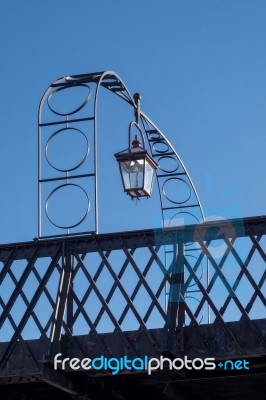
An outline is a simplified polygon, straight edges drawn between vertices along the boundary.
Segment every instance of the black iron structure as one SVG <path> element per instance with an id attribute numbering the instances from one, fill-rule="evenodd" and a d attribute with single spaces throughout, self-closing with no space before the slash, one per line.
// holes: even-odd
<path id="1" fill-rule="evenodd" d="M 156 399 L 250 399 L 265 395 L 266 301 L 265 297 L 266 279 L 266 216 L 226 221 L 204 222 L 204 215 L 194 186 L 180 158 L 164 135 L 140 109 L 139 96 L 132 97 L 120 77 L 112 71 L 65 77 L 57 80 L 46 91 L 40 104 L 39 115 L 39 240 L 0 246 L 0 398 L 4 400 L 14 399 L 130 399 L 152 397 Z M 156 170 L 163 224 L 163 229 L 103 234 L 98 234 L 97 107 L 100 87 L 117 95 L 134 109 L 138 131 L 144 132 Z M 146 371 L 128 371 L 124 369 L 116 376 L 109 370 L 72 370 L 67 364 L 65 369 L 54 369 L 54 358 L 59 352 L 64 357 L 81 359 L 103 357 L 152 358 L 215 357 L 217 367 L 212 371 L 183 369 L 172 371 L 166 368 L 149 376 Z M 67 198 L 69 188 L 85 201 L 84 213 L 79 215 L 77 220 L 60 223 L 55 219 L 60 213 L 60 207 L 53 216 L 48 205 L 61 193 Z M 79 159 L 64 164 L 64 155 L 54 151 L 53 146 L 61 137 L 65 140 L 71 136 L 82 144 Z M 222 370 L 220 366 L 227 359 L 249 359 L 250 371 Z M 63 93 L 70 93 L 72 106 L 64 99 L 58 106 L 54 100 Z M 80 90 L 86 93 L 82 100 L 74 94 Z"/>
<path id="2" fill-rule="evenodd" d="M 226 221 L 208 222 L 183 228 L 172 228 L 101 235 L 93 235 L 2 245 L 0 249 L 0 307 L 0 371 L 1 399 L 51 399 L 55 398 L 98 399 L 124 399 L 143 398 L 148 394 L 156 399 L 170 398 L 177 399 L 221 399 L 225 393 L 228 399 L 248 398 L 255 393 L 258 397 L 265 392 L 266 316 L 265 290 L 266 286 L 266 216 Z M 123 371 L 114 377 L 110 371 L 94 372 L 89 371 L 53 370 L 53 357 L 59 352 L 65 357 L 92 358 L 102 356 L 109 357 L 159 357 L 163 354 L 168 357 L 216 357 L 218 367 L 213 371 L 170 371 L 166 369 L 148 376 L 146 372 L 133 372 Z M 247 371 L 222 371 L 218 366 L 218 362 L 228 358 L 249 360 L 251 369 Z M 208 286 L 204 287 L 201 280 L 203 258 L 209 259 L 210 277 Z M 164 266 L 164 247 L 172 248 L 173 259 L 168 269 Z M 206 313 L 206 307 L 211 309 L 211 323 L 207 323 L 199 316 Z M 168 301 L 166 308 L 164 292 L 166 284 L 170 287 Z M 193 243 L 194 257 L 184 249 Z M 194 295 L 185 295 L 194 288 Z"/>
<path id="3" fill-rule="evenodd" d="M 150 149 L 150 155 L 159 165 L 156 175 L 159 191 L 163 225 L 164 227 L 197 223 L 204 220 L 203 211 L 197 193 L 190 177 L 182 161 L 169 141 L 150 119 L 140 110 L 139 95 L 132 96 L 121 78 L 114 71 L 107 71 L 64 77 L 59 79 L 52 83 L 44 94 L 40 104 L 38 124 L 39 130 L 39 169 L 38 176 L 39 210 L 39 219 L 38 234 L 39 238 L 70 236 L 91 233 L 99 233 L 98 222 L 98 151 L 97 146 L 98 104 L 101 87 L 106 89 L 120 98 L 133 108 L 138 126 L 143 131 Z M 75 192 L 77 196 L 84 199 L 84 212 L 77 219 L 62 223 L 58 222 L 50 212 L 49 206 L 51 201 L 61 194 L 68 196 L 70 191 Z M 52 145 L 61 137 L 72 136 L 76 138 L 75 143 L 80 143 L 84 146 L 79 158 L 70 163 L 59 157 L 59 153 L 65 154 L 66 142 L 53 158 Z"/>

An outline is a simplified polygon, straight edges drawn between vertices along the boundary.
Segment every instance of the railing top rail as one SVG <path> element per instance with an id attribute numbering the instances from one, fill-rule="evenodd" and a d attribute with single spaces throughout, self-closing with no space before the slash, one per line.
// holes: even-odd
<path id="1" fill-rule="evenodd" d="M 127 248 L 137 248 L 147 246 L 147 239 L 150 245 L 165 245 L 173 243 L 173 240 L 185 243 L 197 241 L 199 237 L 203 240 L 219 240 L 225 234 L 227 238 L 238 237 L 243 237 L 251 235 L 262 235 L 266 234 L 266 216 L 257 216 L 255 217 L 241 218 L 225 220 L 208 221 L 200 224 L 167 228 L 152 229 L 111 233 L 95 235 L 85 235 L 69 238 L 60 238 L 53 239 L 37 240 L 0 245 L 0 261 L 5 262 L 10 255 L 10 251 L 15 250 L 15 259 L 26 259 L 32 252 L 37 247 L 38 257 L 51 257 L 58 250 L 58 245 L 65 241 L 74 243 L 76 248 L 82 253 L 85 253 L 97 251 L 97 243 L 100 244 L 102 250 L 119 249 L 126 245 Z"/>

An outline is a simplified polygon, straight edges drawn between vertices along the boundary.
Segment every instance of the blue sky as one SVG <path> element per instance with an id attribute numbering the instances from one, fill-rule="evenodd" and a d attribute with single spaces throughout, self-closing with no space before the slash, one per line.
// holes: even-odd
<path id="1" fill-rule="evenodd" d="M 62 76 L 111 69 L 120 75 L 132 93 L 139 91 L 142 95 L 142 109 L 166 135 L 180 155 L 194 182 L 206 215 L 227 218 L 261 215 L 265 214 L 266 195 L 264 174 L 265 158 L 266 106 L 266 24 L 266 1 L 226 0 L 188 0 L 137 0 L 133 2 L 98 0 L 54 1 L 14 0 L 0 4 L 1 93 L 1 132 L 0 136 L 1 224 L 0 239 L 1 243 L 30 240 L 37 235 L 37 115 L 40 98 L 51 82 Z M 159 206 L 155 199 L 141 201 L 137 206 L 124 195 L 118 184 L 113 191 L 111 170 L 118 174 L 116 163 L 109 151 L 106 129 L 113 114 L 112 98 L 106 98 L 106 103 L 102 102 L 102 116 L 106 106 L 106 120 L 101 127 L 101 180 L 102 192 L 100 208 L 101 231 L 113 231 L 156 226 L 160 225 L 157 217 Z M 125 148 L 127 143 L 127 131 L 123 137 L 119 138 L 119 151 Z M 107 203 L 104 189 L 109 187 Z"/>

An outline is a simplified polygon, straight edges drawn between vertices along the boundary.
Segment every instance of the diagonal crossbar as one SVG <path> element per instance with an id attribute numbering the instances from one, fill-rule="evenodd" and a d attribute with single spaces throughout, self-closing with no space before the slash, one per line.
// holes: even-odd
<path id="1" fill-rule="evenodd" d="M 124 252 L 137 275 L 139 279 L 138 284 L 138 289 L 142 286 L 145 288 L 150 297 L 152 302 L 157 309 L 165 321 L 166 318 L 165 313 L 162 307 L 157 298 L 153 293 L 147 282 L 145 278 L 152 265 L 151 260 L 152 258 L 153 260 L 153 256 L 152 255 L 145 269 L 144 273 L 141 273 L 135 261 L 127 249 L 123 241 L 121 239 Z M 139 289 L 135 292 L 137 293 Z"/>
<path id="2" fill-rule="evenodd" d="M 232 246 L 231 245 L 225 237 L 225 239 L 227 244 L 232 247 L 231 250 L 231 251 L 233 255 L 240 267 L 243 272 L 243 276 L 244 274 L 252 286 L 256 294 L 260 299 L 266 308 L 266 299 L 257 285 L 251 274 L 248 270 L 247 267 L 248 265 L 242 261 L 240 256 L 239 255 L 236 251 L 234 247 Z"/>
<path id="3" fill-rule="evenodd" d="M 92 287 L 89 286 L 84 295 L 83 296 L 82 300 L 79 303 L 83 308 L 89 296 L 92 291 Z M 104 263 L 105 262 L 101 261 L 99 266 L 93 278 L 94 282 L 98 282 L 97 281 L 104 267 Z M 73 322 L 74 324 L 79 315 L 82 311 L 80 307 L 78 307 L 74 314 L 73 318 Z M 74 269 L 73 279 L 75 280 L 75 277 L 80 269 L 80 265 L 78 263 Z M 110 256 L 111 252 L 112 251 L 108 251 L 105 253 L 107 258 Z M 86 256 L 86 253 L 81 255 L 81 260 L 82 258 L 83 262 Z"/>
<path id="4" fill-rule="evenodd" d="M 222 317 L 211 298 L 201 282 L 200 281 L 197 276 L 188 262 L 186 258 L 184 258 L 184 262 L 188 270 L 193 277 L 203 296 L 208 305 L 209 305 L 216 316 L 225 332 L 231 339 L 235 346 L 242 355 L 244 351 L 241 347 L 236 339 L 230 330 L 225 323 Z"/>
<path id="5" fill-rule="evenodd" d="M 211 279 L 206 290 L 207 293 L 210 293 L 216 281 L 219 277 L 219 274 L 217 270 L 215 270 L 215 271 L 212 278 Z M 227 259 L 230 253 L 230 248 L 228 245 L 227 247 L 222 258 L 218 265 L 218 268 L 221 270 Z M 200 301 L 198 306 L 194 314 L 196 318 L 197 318 L 200 312 L 201 312 L 205 302 L 205 298 L 203 297 Z M 203 252 L 206 256 L 206 253 L 203 249 Z M 206 245 L 205 246 L 208 250 L 208 246 Z M 235 239 L 232 239 L 232 243 L 234 240 Z"/>
<path id="6" fill-rule="evenodd" d="M 256 249 L 256 246 L 253 244 L 248 254 L 244 263 L 243 262 L 244 267 L 240 269 L 240 271 L 238 275 L 235 280 L 234 285 L 233 283 L 232 288 L 235 292 L 241 282 L 241 280 L 245 274 L 247 270 L 248 266 L 251 261 Z M 232 299 L 229 295 L 220 310 L 222 316 L 225 312 L 229 304 Z M 257 296 L 257 294 L 256 289 L 250 301 L 251 303 L 251 308 Z M 260 241 L 261 237 L 261 236 L 256 240 Z M 249 313 L 246 307 L 245 311 L 246 309 L 247 314 Z M 258 284 L 258 288 L 260 289 L 261 288 Z"/>
<path id="7" fill-rule="evenodd" d="M 32 299 L 30 302 L 29 306 L 26 311 L 20 322 L 5 351 L 0 362 L 0 371 L 3 369 L 6 363 L 16 344 L 16 342 L 25 326 L 36 304 L 42 293 L 44 288 L 48 281 L 61 255 L 61 245 L 59 245 L 57 253 L 51 262 L 46 272 L 43 277 L 41 282 Z M 21 286 L 24 279 L 21 278 L 19 286 Z M 31 261 L 33 261 L 33 257 L 32 259 Z M 27 272 L 29 275 L 28 271 Z"/>
<path id="8" fill-rule="evenodd" d="M 112 268 L 108 260 L 105 256 L 103 251 L 100 246 L 100 245 L 96 240 L 96 245 L 98 248 L 98 252 L 102 258 L 105 262 L 105 264 L 114 281 L 117 281 L 118 288 L 119 288 L 126 301 L 130 306 L 130 308 L 132 311 L 139 324 L 147 338 L 153 347 L 158 349 L 159 352 L 159 347 L 155 340 L 152 336 L 150 332 L 148 330 L 141 317 L 134 306 L 134 305 L 124 288 L 120 281 L 117 277 Z"/>
<path id="9" fill-rule="evenodd" d="M 118 280 L 121 280 L 129 264 L 129 259 L 127 258 L 124 262 L 117 276 Z M 106 302 L 108 305 L 117 287 L 118 286 L 116 281 L 115 280 L 107 296 L 106 297 Z M 94 322 L 95 328 L 99 324 L 101 317 L 102 317 L 105 310 L 103 306 L 102 306 Z M 131 249 L 129 253 L 133 255 L 135 251 L 135 249 Z M 118 323 L 120 326 L 122 322 L 122 320 L 121 322 L 119 318 Z M 104 261 L 101 262 L 104 264 Z"/>
<path id="10" fill-rule="evenodd" d="M 229 294 L 233 299 L 236 305 L 239 309 L 241 313 L 245 318 L 252 331 L 256 336 L 257 337 L 260 344 L 262 350 L 264 349 L 266 344 L 261 334 L 256 328 L 255 326 L 250 319 L 245 309 L 239 300 L 235 293 L 235 292 L 229 284 L 224 275 L 220 269 L 219 266 L 211 256 L 210 252 L 209 251 L 201 239 L 199 239 L 201 245 L 209 259 L 216 272 L 217 272 L 222 283 L 223 283 Z M 208 299 L 208 303 L 211 305 L 212 301 L 209 303 L 210 299 L 210 296 Z M 220 319 L 222 314 L 218 313 L 218 314 L 219 318 Z M 207 291 L 202 287 L 206 295 Z M 217 311 L 216 307 L 215 308 Z"/>
<path id="11" fill-rule="evenodd" d="M 36 247 L 33 252 L 32 256 L 28 263 L 28 264 L 24 271 L 8 301 L 2 314 L 0 317 L 0 328 L 1 328 L 8 315 L 14 304 L 17 298 L 20 294 L 24 285 L 32 270 L 34 264 L 38 256 L 38 248 Z"/>
<path id="12" fill-rule="evenodd" d="M 105 300 L 97 287 L 97 286 L 92 277 L 91 277 L 84 264 L 83 261 L 76 250 L 74 248 L 74 253 L 77 260 L 94 291 L 100 301 L 105 309 L 106 312 L 114 326 L 120 337 L 127 347 L 132 355 L 135 357 L 136 355 L 135 351 L 130 344 L 128 340 L 124 334 L 121 328 L 117 322 L 116 319 L 105 302 Z"/>
<path id="13" fill-rule="evenodd" d="M 38 360 L 35 358 L 34 354 L 31 350 L 27 342 L 24 340 L 23 339 L 22 335 L 19 335 L 18 339 L 20 340 L 23 346 L 26 350 L 26 353 L 30 354 L 31 358 L 33 361 L 37 369 L 38 369 L 38 365 L 37 364 Z M 16 331 L 17 327 L 17 326 L 12 316 L 12 315 L 8 314 L 8 319 L 14 331 Z M 3 300 L 0 295 L 0 305 L 4 310 L 5 304 Z"/>

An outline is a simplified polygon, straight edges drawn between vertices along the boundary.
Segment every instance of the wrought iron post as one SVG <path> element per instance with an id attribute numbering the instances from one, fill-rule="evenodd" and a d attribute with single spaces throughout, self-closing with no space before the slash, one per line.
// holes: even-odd
<path id="1" fill-rule="evenodd" d="M 70 279 L 70 285 L 67 299 L 66 308 L 66 321 L 67 327 L 70 333 L 72 334 L 73 332 L 73 313 L 74 299 L 73 295 L 74 289 L 73 275 L 72 273 L 74 266 L 74 257 L 71 253 L 67 259 L 70 263 L 71 276 Z"/>
<path id="2" fill-rule="evenodd" d="M 181 339 L 180 347 L 179 348 L 180 352 L 184 352 L 184 347 L 183 330 L 185 322 L 184 288 L 184 245 L 182 240 L 175 234 L 173 244 L 173 259 L 171 267 L 171 273 L 169 294 L 165 332 L 165 346 L 166 350 L 171 351 L 174 349 L 176 340 L 177 330 L 179 331 Z"/>
<path id="3" fill-rule="evenodd" d="M 62 267 L 58 290 L 57 295 L 56 303 L 56 307 L 54 311 L 54 318 L 51 332 L 50 341 L 49 358 L 51 359 L 56 354 L 60 351 L 60 343 L 62 331 L 64 316 L 66 308 L 66 304 L 68 304 L 67 310 L 67 326 L 73 327 L 71 324 L 73 316 L 73 297 L 71 296 L 68 305 L 69 296 L 70 288 L 72 283 L 73 259 L 70 250 L 71 245 L 67 242 L 63 242 L 62 263 Z"/>

